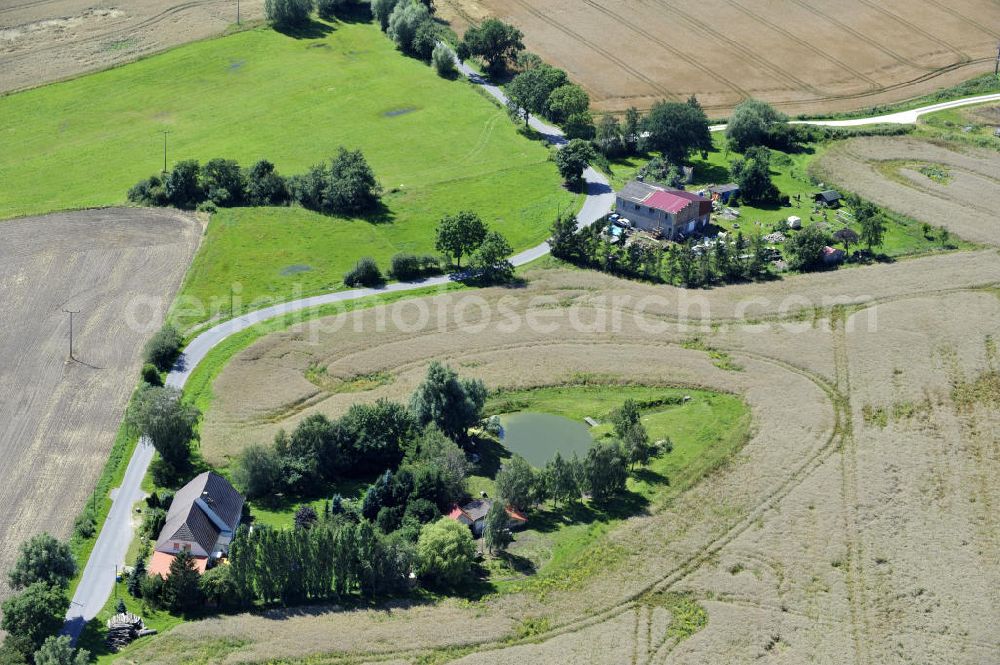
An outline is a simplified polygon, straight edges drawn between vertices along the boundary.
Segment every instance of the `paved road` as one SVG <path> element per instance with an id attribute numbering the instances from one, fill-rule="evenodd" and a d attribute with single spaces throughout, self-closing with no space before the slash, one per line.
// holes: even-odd
<path id="1" fill-rule="evenodd" d="M 136 448 L 107 519 L 103 525 L 68 612 L 64 632 L 76 640 L 86 622 L 93 618 L 105 604 L 112 590 L 116 567 L 124 565 L 126 552 L 133 536 L 131 520 L 132 506 L 143 497 L 141 482 L 152 459 L 153 447 L 143 442 Z M 212 348 L 228 337 L 262 321 L 319 305 L 355 300 L 373 295 L 400 292 L 449 283 L 449 277 L 441 276 L 414 283 L 393 283 L 378 289 L 357 289 L 330 293 L 272 306 L 226 321 L 198 335 L 188 346 L 167 378 L 167 385 L 183 388 L 191 372 L 205 357 Z M 1000 100 L 1000 93 L 957 100 L 887 115 L 859 119 L 803 121 L 807 123 L 831 126 L 854 126 L 883 123 L 914 123 L 919 116 L 935 111 Z M 584 174 L 587 195 L 577 219 L 582 227 L 597 220 L 613 207 L 614 195 L 606 176 L 589 167 Z M 528 123 L 552 144 L 561 146 L 567 142 L 560 129 L 531 116 Z M 458 65 L 461 72 L 501 103 L 506 104 L 506 98 L 500 89 L 484 80 L 480 75 L 465 65 Z M 549 248 L 546 242 L 511 257 L 512 263 L 522 265 L 548 254 Z M 712 131 L 722 131 L 726 125 L 712 126 Z"/>

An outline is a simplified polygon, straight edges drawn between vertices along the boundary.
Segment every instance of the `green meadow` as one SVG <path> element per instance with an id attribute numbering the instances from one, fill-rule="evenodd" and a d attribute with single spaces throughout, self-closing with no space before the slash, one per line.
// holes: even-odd
<path id="1" fill-rule="evenodd" d="M 440 79 L 428 65 L 400 54 L 373 23 L 316 23 L 309 39 L 289 36 L 264 27 L 181 47 L 122 67 L 0 98 L 0 132 L 6 148 L 0 152 L 0 219 L 66 209 L 123 204 L 129 186 L 163 168 L 163 130 L 167 133 L 167 167 L 182 159 L 234 158 L 246 166 L 263 157 L 272 161 L 283 175 L 295 174 L 333 155 L 339 146 L 363 149 L 384 189 L 387 214 L 374 221 L 331 218 L 295 208 L 225 210 L 214 217 L 182 292 L 209 304 L 213 298 L 226 304 L 180 322 L 187 326 L 228 311 L 231 285 L 237 284 L 244 305 L 259 305 L 339 287 L 344 272 L 361 256 L 371 255 L 384 265 L 395 251 L 433 252 L 433 227 L 442 214 L 470 208 L 507 236 L 516 250 L 542 242 L 557 208 L 572 203 L 543 144 L 521 137 L 504 112 L 466 81 Z"/>

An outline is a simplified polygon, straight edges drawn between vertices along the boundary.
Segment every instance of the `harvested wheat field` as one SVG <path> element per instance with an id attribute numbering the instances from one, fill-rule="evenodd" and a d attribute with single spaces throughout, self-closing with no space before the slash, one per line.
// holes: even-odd
<path id="1" fill-rule="evenodd" d="M 597 111 L 622 111 L 630 105 L 646 110 L 659 99 L 682 99 L 694 93 L 713 117 L 720 117 L 746 96 L 760 97 L 793 114 L 844 111 L 916 97 L 991 70 L 1000 31 L 1000 6 L 988 0 L 892 0 L 876 2 L 869 0 L 783 0 L 764 3 L 741 0 L 441 0 L 440 13 L 462 28 L 491 15 L 516 24 L 525 34 L 525 47 L 565 70 L 589 91 Z"/>
<path id="2" fill-rule="evenodd" d="M 236 21 L 236 0 L 123 0 L 119 2 L 84 0 L 12 0 L 0 7 L 0 93 L 27 88 L 120 64 L 183 43 L 219 34 Z M 240 12 L 243 20 L 262 17 L 264 0 L 240 0 Z"/>
<path id="3" fill-rule="evenodd" d="M 993 151 L 926 141 L 908 137 L 871 137 L 850 140 L 837 144 L 823 155 L 812 167 L 815 176 L 932 226 L 942 226 L 966 240 L 996 245 L 1000 244 L 1000 222 L 996 216 L 1000 206 L 1000 154 Z"/>
<path id="4" fill-rule="evenodd" d="M 696 293 L 639 285 L 583 271 L 535 270 L 524 289 L 453 293 L 311 322 L 262 339 L 236 356 L 213 384 L 216 398 L 203 429 L 205 453 L 218 460 L 313 411 L 338 415 L 353 401 L 406 395 L 432 359 L 440 359 L 494 387 L 532 387 L 580 379 L 697 386 L 742 395 L 753 413 L 752 437 L 734 458 L 692 489 L 619 525 L 596 544 L 602 572 L 567 585 L 533 587 L 472 603 L 449 601 L 350 611 L 330 607 L 212 619 L 180 626 L 132 650 L 129 662 L 257 662 L 272 659 L 325 663 L 366 661 L 492 663 L 752 663 L 984 663 L 1000 651 L 1000 536 L 995 509 L 1000 501 L 995 332 L 1000 324 L 1000 262 L 992 250 L 787 279 L 780 283 Z M 352 377 L 373 372 L 389 373 L 391 382 L 363 392 L 339 391 Z M 325 367 L 323 388 L 306 379 Z"/>
<path id="5" fill-rule="evenodd" d="M 128 398 L 136 383 L 143 343 L 162 320 L 198 243 L 201 228 L 195 221 L 173 210 L 110 209 L 65 213 L 3 222 L 0 246 L 0 291 L 3 295 L 0 344 L 0 453 L 0 569 L 10 568 L 22 541 L 44 530 L 60 538 L 69 537 L 75 517 L 88 500 L 114 440 Z M 74 318 L 74 361 L 68 358 L 69 316 L 61 310 L 79 311 Z M 0 578 L 0 598 L 7 596 L 7 577 Z"/>

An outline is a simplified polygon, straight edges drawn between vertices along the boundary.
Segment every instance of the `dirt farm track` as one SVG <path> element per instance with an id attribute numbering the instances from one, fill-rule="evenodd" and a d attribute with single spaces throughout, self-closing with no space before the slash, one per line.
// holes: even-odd
<path id="1" fill-rule="evenodd" d="M 768 100 L 791 114 L 845 111 L 911 98 L 991 70 L 1000 33 L 1000 4 L 991 0 L 622 0 L 440 0 L 440 13 L 460 28 L 491 14 L 512 22 L 524 31 L 526 47 L 569 73 L 571 79 L 587 87 L 597 111 L 620 111 L 632 105 L 644 110 L 660 99 L 684 98 L 695 92 L 712 117 L 720 117 L 743 97 L 754 96 Z"/>
<path id="2" fill-rule="evenodd" d="M 199 224 L 174 210 L 109 209 L 66 213 L 3 222 L 0 232 L 0 478 L 0 569 L 9 570 L 21 541 L 44 530 L 60 538 L 69 537 L 75 517 L 84 506 L 105 463 L 138 372 L 142 344 L 160 323 L 201 236 Z M 69 317 L 63 310 L 79 311 L 74 322 L 76 361 L 68 360 Z M 0 599 L 7 597 L 7 576 L 0 577 Z"/>

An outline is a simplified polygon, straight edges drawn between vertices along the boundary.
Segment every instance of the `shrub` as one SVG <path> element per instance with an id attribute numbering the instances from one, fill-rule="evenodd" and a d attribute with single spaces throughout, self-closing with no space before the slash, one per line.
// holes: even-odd
<path id="1" fill-rule="evenodd" d="M 142 205 L 153 206 L 164 206 L 169 203 L 163 181 L 159 175 L 152 175 L 148 179 L 142 180 L 128 190 L 127 199 L 131 202 Z"/>
<path id="2" fill-rule="evenodd" d="M 344 284 L 351 287 L 360 286 L 374 287 L 381 284 L 385 281 L 374 259 L 370 257 L 362 257 L 353 268 L 344 275 Z"/>
<path id="3" fill-rule="evenodd" d="M 201 187 L 209 200 L 218 206 L 229 207 L 242 205 L 246 198 L 246 180 L 244 172 L 236 161 L 228 159 L 216 158 L 207 162 L 200 170 Z"/>
<path id="4" fill-rule="evenodd" d="M 161 371 L 169 371 L 180 352 L 181 345 L 183 340 L 179 331 L 173 325 L 168 323 L 163 326 L 146 344 L 144 352 L 145 360 Z"/>
<path id="5" fill-rule="evenodd" d="M 443 518 L 435 522 L 424 526 L 421 530 L 417 546 L 418 574 L 429 583 L 444 586 L 453 586 L 459 583 L 469 575 L 475 555 L 475 546 L 469 529 L 464 525 L 447 518 Z"/>
<path id="6" fill-rule="evenodd" d="M 317 0 L 316 7 L 318 14 L 322 17 L 328 19 L 333 18 L 340 14 L 348 13 L 354 4 L 354 0 Z"/>
<path id="7" fill-rule="evenodd" d="M 252 206 L 284 205 L 288 200 L 289 196 L 287 183 L 275 170 L 275 165 L 266 160 L 260 160 L 251 167 L 245 176 L 247 201 Z"/>
<path id="8" fill-rule="evenodd" d="M 386 33 L 396 44 L 397 48 L 406 53 L 424 59 L 429 59 L 436 42 L 436 35 L 437 31 L 428 9 L 425 5 L 415 0 L 405 0 L 395 5 L 390 16 Z"/>
<path id="9" fill-rule="evenodd" d="M 392 278 L 402 281 L 415 279 L 421 276 L 420 260 L 416 255 L 407 253 L 397 253 L 391 258 L 390 265 L 389 274 Z"/>
<path id="10" fill-rule="evenodd" d="M 147 575 L 140 581 L 139 586 L 140 594 L 146 604 L 155 609 L 159 609 L 163 603 L 163 597 L 164 579 L 158 574 Z"/>
<path id="11" fill-rule="evenodd" d="M 205 195 L 200 183 L 200 166 L 196 160 L 185 160 L 177 163 L 167 176 L 164 184 L 166 196 L 170 204 L 180 208 L 193 208 L 196 204 L 205 199 Z"/>
<path id="12" fill-rule="evenodd" d="M 159 371 L 156 366 L 148 362 L 143 365 L 141 372 L 142 380 L 149 385 L 158 386 L 163 386 L 163 381 Z"/>
<path id="13" fill-rule="evenodd" d="M 453 54 L 450 48 L 442 42 L 434 46 L 431 57 L 432 63 L 438 75 L 444 78 L 453 78 L 456 74 L 456 68 Z"/>
<path id="14" fill-rule="evenodd" d="M 400 0 L 371 0 L 371 10 L 374 17 L 379 23 L 380 27 L 383 32 L 388 29 L 390 17 Z"/>
<path id="15" fill-rule="evenodd" d="M 249 498 L 255 499 L 269 496 L 277 490 L 281 477 L 281 465 L 280 461 L 272 448 L 258 444 L 251 444 L 241 452 L 235 461 L 232 472 L 232 478 L 234 485 Z"/>
<path id="16" fill-rule="evenodd" d="M 96 517 L 90 509 L 88 503 L 88 508 L 75 519 L 74 526 L 74 535 L 84 539 L 92 537 L 96 531 Z"/>
<path id="17" fill-rule="evenodd" d="M 196 211 L 203 212 L 209 214 L 214 214 L 218 211 L 218 206 L 214 201 L 208 200 L 210 201 L 204 201 L 200 203 L 196 206 Z"/>

